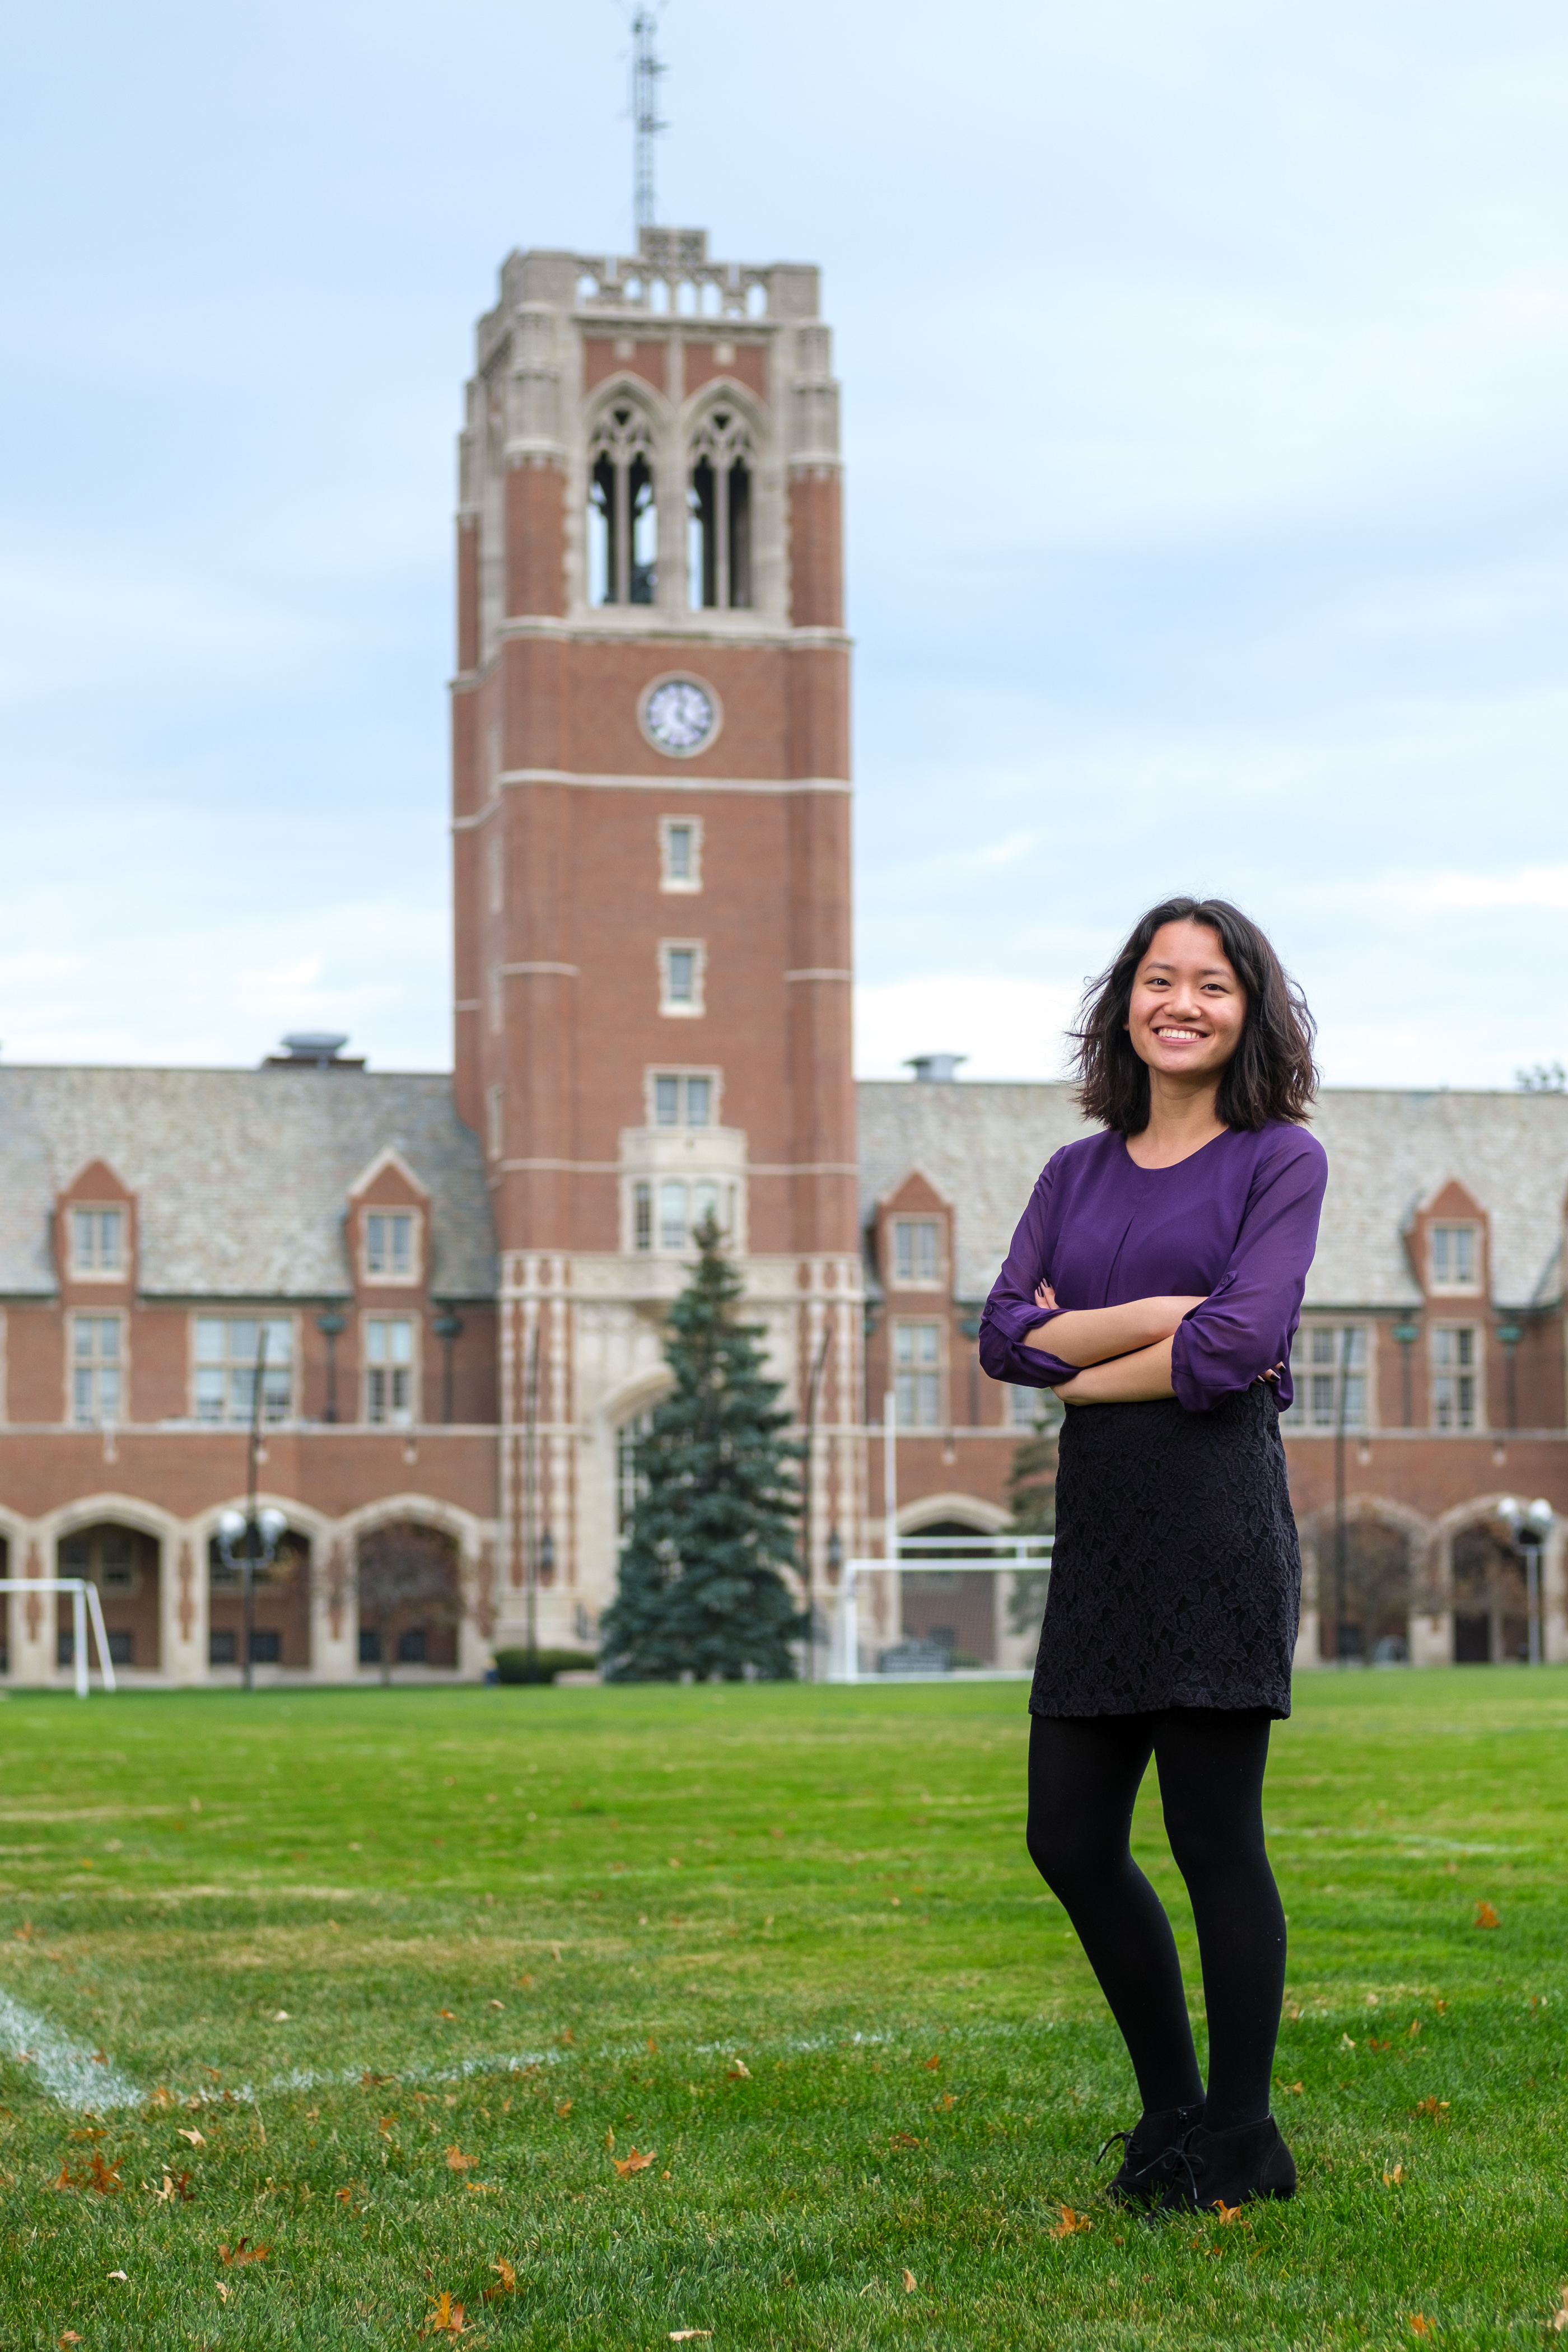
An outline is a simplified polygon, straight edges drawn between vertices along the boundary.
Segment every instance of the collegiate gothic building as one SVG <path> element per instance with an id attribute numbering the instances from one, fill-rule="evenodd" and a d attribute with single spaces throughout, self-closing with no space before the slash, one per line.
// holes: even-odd
<path id="1" fill-rule="evenodd" d="M 631 1449 L 666 1385 L 661 1328 L 708 1212 L 722 1225 L 807 1442 L 811 1583 L 828 1612 L 841 1559 L 884 1550 L 885 1399 L 895 1400 L 897 1534 L 994 1532 L 1005 1525 L 1007 1469 L 1041 1400 L 990 1382 L 974 1352 L 979 1309 L 1039 1166 L 1080 1128 L 1064 1086 L 955 1084 L 949 1057 L 931 1055 L 907 1085 L 852 1082 L 848 642 L 843 627 L 837 391 L 814 268 L 713 262 L 701 233 L 644 230 L 636 258 L 513 254 L 479 333 L 461 442 L 452 769 L 456 966 L 454 1076 L 378 1074 L 342 1055 L 343 1039 L 299 1037 L 253 1072 L 0 1068 L 0 1514 L 10 1680 L 42 1684 L 69 1672 L 69 1605 L 33 1586 L 58 1575 L 96 1582 L 116 1664 L 133 1679 L 229 1681 L 241 1670 L 240 1585 L 217 1538 L 220 1515 L 243 1504 L 258 1386 L 258 1492 L 289 1528 L 257 1600 L 251 1659 L 263 1676 L 476 1675 L 534 1619 L 544 1644 L 591 1649 L 635 1491 Z M 1568 1656 L 1559 1522 L 1522 1550 L 1499 1507 L 1510 1496 L 1568 1508 L 1563 1257 L 1568 1108 L 1565 1097 L 1332 1092 L 1316 1115 L 1332 1172 L 1286 1433 L 1309 1576 L 1300 1662 L 1329 1656 L 1509 1657 L 1537 1644 Z M 881 1579 L 862 1624 L 868 1657 L 913 1633 L 958 1656 L 1016 1664 L 1029 1652 L 1000 1574 Z"/>

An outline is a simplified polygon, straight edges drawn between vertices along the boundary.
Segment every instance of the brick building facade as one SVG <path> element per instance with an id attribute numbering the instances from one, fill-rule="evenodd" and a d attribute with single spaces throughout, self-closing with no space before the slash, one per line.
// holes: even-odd
<path id="1" fill-rule="evenodd" d="M 480 1673 L 492 1647 L 521 1638 L 531 1589 L 544 1642 L 590 1645 L 614 1582 L 635 1437 L 665 1386 L 660 1325 L 709 1207 L 726 1228 L 795 1410 L 809 1420 L 813 1579 L 826 1595 L 837 1556 L 880 1548 L 886 1533 L 872 1426 L 896 1397 L 898 1531 L 990 1531 L 1002 1524 L 1007 1466 L 1038 1400 L 990 1383 L 974 1353 L 978 1309 L 1039 1165 L 1079 1126 L 1065 1087 L 929 1083 L 853 1085 L 850 1056 L 849 648 L 843 626 L 837 394 L 815 268 L 714 262 L 700 232 L 646 231 L 635 259 L 517 253 L 480 327 L 461 444 L 452 765 L 456 970 L 453 1076 L 373 1074 L 313 1039 L 249 1072 L 0 1069 L 0 1541 L 10 1577 L 92 1576 L 120 1664 L 132 1675 L 187 1683 L 238 1674 L 238 1596 L 216 1539 L 219 1515 L 243 1498 L 251 1401 L 262 1383 L 261 1498 L 285 1513 L 290 1533 L 258 1604 L 256 1664 L 269 1675 Z M 1318 1116 L 1332 1173 L 1288 1441 L 1310 1571 L 1301 1656 L 1401 1644 L 1417 1660 L 1518 1650 L 1521 1572 L 1496 1514 L 1508 1490 L 1568 1508 L 1561 1236 L 1568 1172 L 1568 1105 L 1561 1097 L 1330 1094 Z M 870 1596 L 873 1645 L 911 1630 L 972 1646 L 1016 1656 L 999 1579 L 942 1595 L 886 1582 Z M 376 1549 L 409 1528 L 440 1539 L 451 1592 L 390 1621 L 367 1602 Z M 62 1674 L 69 1641 L 54 1599 L 24 1590 L 8 1597 L 6 1671 L 33 1683 Z M 1557 1525 L 1543 1558 L 1547 1653 L 1568 1654 Z"/>

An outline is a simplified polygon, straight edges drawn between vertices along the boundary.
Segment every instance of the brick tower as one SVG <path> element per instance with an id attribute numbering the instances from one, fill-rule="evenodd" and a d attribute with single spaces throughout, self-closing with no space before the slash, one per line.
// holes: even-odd
<path id="1" fill-rule="evenodd" d="M 862 1305 L 850 1019 L 849 645 L 843 629 L 837 396 L 815 267 L 712 262 L 704 232 L 642 229 L 635 260 L 530 250 L 505 261 L 497 307 L 481 320 L 461 444 L 453 766 L 457 1106 L 485 1141 L 501 1263 L 500 1641 L 519 1637 L 529 1582 L 538 1591 L 541 1639 L 584 1640 L 611 1593 L 629 1493 L 629 1443 L 664 1389 L 660 1318 L 683 1281 L 693 1223 L 715 1208 L 797 1415 L 814 1422 L 810 1523 L 818 1592 L 830 1530 L 851 1547 L 858 1527 Z"/>

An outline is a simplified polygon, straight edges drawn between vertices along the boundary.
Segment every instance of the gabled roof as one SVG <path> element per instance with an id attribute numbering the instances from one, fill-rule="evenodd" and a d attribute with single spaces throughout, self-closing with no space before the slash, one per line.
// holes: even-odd
<path id="1" fill-rule="evenodd" d="M 350 1189 L 379 1155 L 395 1150 L 430 1195 L 432 1292 L 458 1299 L 494 1295 L 496 1254 L 479 1139 L 456 1117 L 450 1076 L 278 1066 L 254 1071 L 0 1066 L 0 1296 L 50 1296 L 56 1288 L 50 1221 L 57 1195 L 88 1160 L 104 1159 L 139 1199 L 138 1291 L 153 1296 L 258 1299 L 318 1297 L 353 1289 L 343 1229 Z"/>
<path id="2" fill-rule="evenodd" d="M 1510 1308 L 1551 1301 L 1561 1294 L 1563 1211 L 1568 1186 L 1568 1095 L 1329 1089 L 1316 1106 L 1311 1127 L 1329 1154 L 1330 1178 L 1320 1244 L 1306 1294 L 1309 1305 L 1410 1307 L 1421 1300 L 1403 1238 L 1414 1210 L 1454 1179 L 1465 1185 L 1490 1217 L 1493 1296 Z M 920 1167 L 955 1206 L 958 1296 L 983 1299 L 991 1286 L 1034 1181 L 1055 1150 L 1086 1132 L 1066 1084 L 871 1082 L 858 1086 L 862 1210 L 868 1221 L 881 1195 L 911 1167 Z"/>

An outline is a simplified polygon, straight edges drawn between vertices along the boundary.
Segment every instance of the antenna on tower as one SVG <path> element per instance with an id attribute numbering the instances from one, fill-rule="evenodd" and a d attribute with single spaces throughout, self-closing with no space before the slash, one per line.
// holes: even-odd
<path id="1" fill-rule="evenodd" d="M 658 84 L 667 68 L 657 54 L 655 47 L 658 17 L 658 4 L 637 5 L 633 20 L 632 110 L 635 130 L 634 225 L 637 232 L 656 225 L 655 141 L 668 126 L 658 117 Z"/>

